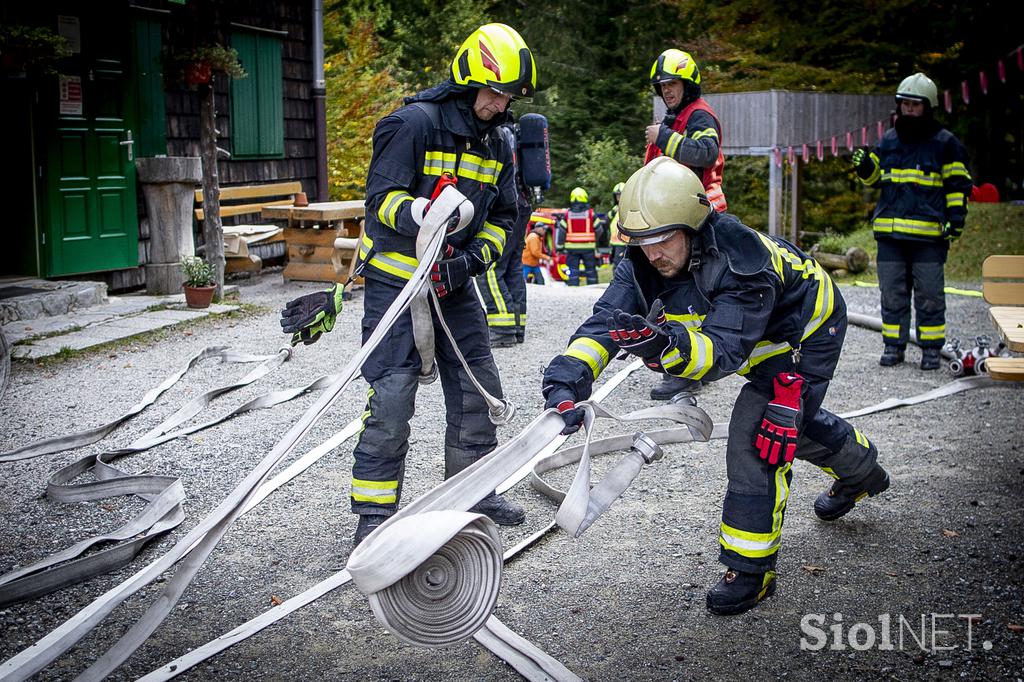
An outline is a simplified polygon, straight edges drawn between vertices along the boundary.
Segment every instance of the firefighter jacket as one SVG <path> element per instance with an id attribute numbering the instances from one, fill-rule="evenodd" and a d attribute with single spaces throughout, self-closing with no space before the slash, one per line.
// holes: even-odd
<path id="1" fill-rule="evenodd" d="M 513 151 L 494 126 L 476 120 L 466 102 L 457 95 L 440 101 L 414 101 L 380 120 L 373 134 L 373 152 L 367 178 L 365 232 L 360 248 L 360 260 L 365 264 L 362 275 L 404 284 L 416 269 L 415 242 L 419 227 L 412 215 L 413 198 L 420 197 L 430 198 L 443 172 L 450 172 L 456 177 L 458 190 L 473 203 L 475 211 L 472 223 L 448 238 L 450 246 L 482 254 L 488 266 L 500 257 L 517 215 L 517 192 L 514 179 Z"/>
<path id="2" fill-rule="evenodd" d="M 620 349 L 610 336 L 608 321 L 615 309 L 646 316 L 656 298 L 663 302 L 667 320 L 665 328 L 672 340 L 652 369 L 688 379 L 713 381 L 734 373 L 746 374 L 764 367 L 777 374 L 781 360 L 791 369 L 792 352 L 814 334 L 836 335 L 836 317 L 845 312 L 840 294 L 823 267 L 799 249 L 781 238 L 766 236 L 742 224 L 731 214 L 712 213 L 702 229 L 692 239 L 692 252 L 688 270 L 666 279 L 653 268 L 638 247 L 628 247 L 628 255 L 615 270 L 613 281 L 595 305 L 593 314 L 576 330 L 563 354 L 555 357 L 545 371 L 544 384 L 559 383 L 571 388 L 577 401 L 590 397 L 593 382 Z M 818 360 L 806 354 L 799 364 L 800 372 L 830 380 L 836 357 Z"/>
<path id="3" fill-rule="evenodd" d="M 942 240 L 944 224 L 948 222 L 962 228 L 967 213 L 966 202 L 972 187 L 972 180 L 965 165 L 966 155 L 964 148 L 954 135 L 933 121 L 925 120 L 921 124 L 930 126 L 924 134 L 915 135 L 898 132 L 901 122 L 898 118 L 897 127 L 887 130 L 876 149 L 868 155 L 869 162 L 858 168 L 858 173 L 866 185 L 879 188 L 881 192 L 872 219 L 874 235 L 878 239 Z"/>
<path id="4" fill-rule="evenodd" d="M 567 215 L 567 227 L 565 241 L 565 250 L 594 250 L 596 241 L 593 209 L 586 203 L 575 202 L 570 205 Z"/>
<path id="5" fill-rule="evenodd" d="M 608 220 L 610 232 L 609 243 L 611 247 L 622 247 L 626 246 L 626 243 L 619 232 L 618 225 L 619 208 L 617 204 L 609 211 Z"/>
<path id="6" fill-rule="evenodd" d="M 698 97 L 687 105 L 676 115 L 669 113 L 661 125 L 656 143 L 647 146 L 644 164 L 664 154 L 687 166 L 700 177 L 712 205 L 718 213 L 726 211 L 727 203 L 721 187 L 724 169 L 724 156 L 721 150 L 722 140 L 722 129 L 715 113 L 704 98 Z"/>

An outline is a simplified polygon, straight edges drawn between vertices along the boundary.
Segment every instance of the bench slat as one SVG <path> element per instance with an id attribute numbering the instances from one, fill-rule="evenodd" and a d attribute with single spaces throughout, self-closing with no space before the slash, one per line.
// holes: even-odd
<path id="1" fill-rule="evenodd" d="M 986 258 L 982 267 L 983 291 L 985 300 L 991 304 L 1002 305 L 1024 305 L 1024 255 L 993 255 Z"/>
<path id="2" fill-rule="evenodd" d="M 1024 358 L 1004 358 L 992 357 L 985 360 L 985 366 L 986 370 L 993 379 L 1008 381 L 1024 381 Z"/>
<path id="3" fill-rule="evenodd" d="M 227 201 L 294 194 L 302 191 L 300 181 L 288 181 L 284 182 L 253 185 L 220 187 L 220 201 Z M 200 204 L 203 200 L 203 192 L 198 188 L 195 192 L 195 201 Z"/>
<path id="4" fill-rule="evenodd" d="M 246 204 L 221 206 L 221 217 L 226 217 L 249 214 L 259 214 L 264 206 L 292 206 L 292 199 L 284 199 L 254 204 Z M 202 208 L 194 210 L 197 220 L 204 220 L 204 212 Z"/>

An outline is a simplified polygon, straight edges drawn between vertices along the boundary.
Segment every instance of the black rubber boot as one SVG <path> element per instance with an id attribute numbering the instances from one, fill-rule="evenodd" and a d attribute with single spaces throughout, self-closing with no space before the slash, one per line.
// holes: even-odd
<path id="1" fill-rule="evenodd" d="M 688 379 L 673 376 L 665 374 L 661 382 L 651 390 L 650 398 L 654 400 L 669 400 L 679 393 L 686 392 L 692 394 L 699 392 L 702 386 L 700 382 Z"/>
<path id="2" fill-rule="evenodd" d="M 886 344 L 884 348 L 883 353 L 879 361 L 879 365 L 886 367 L 898 365 L 904 362 L 905 351 L 904 347 L 894 345 Z"/>
<path id="3" fill-rule="evenodd" d="M 830 489 L 820 494 L 814 502 L 814 511 L 819 518 L 826 521 L 833 521 L 843 516 L 853 509 L 857 502 L 868 496 L 874 496 L 889 488 L 890 482 L 888 474 L 881 466 L 876 464 L 872 470 L 864 480 L 855 484 L 847 484 L 839 480 L 835 481 Z"/>
<path id="4" fill-rule="evenodd" d="M 489 337 L 491 348 L 498 348 L 511 347 L 516 345 L 516 338 L 514 334 L 497 334 L 491 333 Z"/>
<path id="5" fill-rule="evenodd" d="M 357 546 L 370 534 L 386 521 L 389 516 L 378 514 L 360 514 L 353 540 L 353 549 Z"/>
<path id="6" fill-rule="evenodd" d="M 922 348 L 922 356 L 920 366 L 921 370 L 935 370 L 939 369 L 941 360 L 941 353 L 939 348 L 928 347 L 930 348 Z"/>
<path id="7" fill-rule="evenodd" d="M 776 573 L 772 570 L 762 574 L 741 572 L 729 569 L 715 586 L 708 591 L 706 601 L 708 610 L 719 615 L 736 615 L 752 609 L 761 601 L 773 595 L 776 589 Z"/>
<path id="8" fill-rule="evenodd" d="M 521 506 L 499 494 L 493 492 L 471 508 L 470 512 L 482 514 L 488 517 L 498 525 L 509 526 L 519 525 L 526 519 L 526 512 Z"/>

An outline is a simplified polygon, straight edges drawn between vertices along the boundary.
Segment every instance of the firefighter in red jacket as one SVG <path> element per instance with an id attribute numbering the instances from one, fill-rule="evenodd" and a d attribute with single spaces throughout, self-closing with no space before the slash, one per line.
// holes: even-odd
<path id="1" fill-rule="evenodd" d="M 647 146 L 644 165 L 663 154 L 691 168 L 700 179 L 714 210 L 724 212 L 728 206 L 721 187 L 724 167 L 724 157 L 721 150 L 722 129 L 715 113 L 710 106 L 701 96 L 701 77 L 697 63 L 688 53 L 675 49 L 668 49 L 659 56 L 651 68 L 650 83 L 666 105 L 666 113 L 661 124 L 654 124 L 646 128 Z M 682 392 L 697 392 L 702 383 L 667 374 L 651 392 L 651 399 L 668 400 Z"/>
<path id="2" fill-rule="evenodd" d="M 588 193 L 581 187 L 575 187 L 570 194 L 570 205 L 567 215 L 567 224 L 565 241 L 566 263 L 569 270 L 567 286 L 578 286 L 580 282 L 580 270 L 583 268 L 587 284 L 598 284 L 594 211 L 590 206 Z"/>

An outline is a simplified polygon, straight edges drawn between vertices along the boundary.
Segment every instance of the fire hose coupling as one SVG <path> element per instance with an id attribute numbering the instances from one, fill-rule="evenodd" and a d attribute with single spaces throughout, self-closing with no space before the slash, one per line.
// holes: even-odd
<path id="1" fill-rule="evenodd" d="M 509 423 L 515 414 L 516 408 L 514 404 L 507 400 L 503 399 L 499 399 L 494 403 L 490 403 L 489 418 L 494 425 L 499 426 Z"/>
<path id="2" fill-rule="evenodd" d="M 651 438 L 642 432 L 638 432 L 634 435 L 634 439 L 631 448 L 639 454 L 643 459 L 645 463 L 649 465 L 663 458 L 663 449 Z"/>

